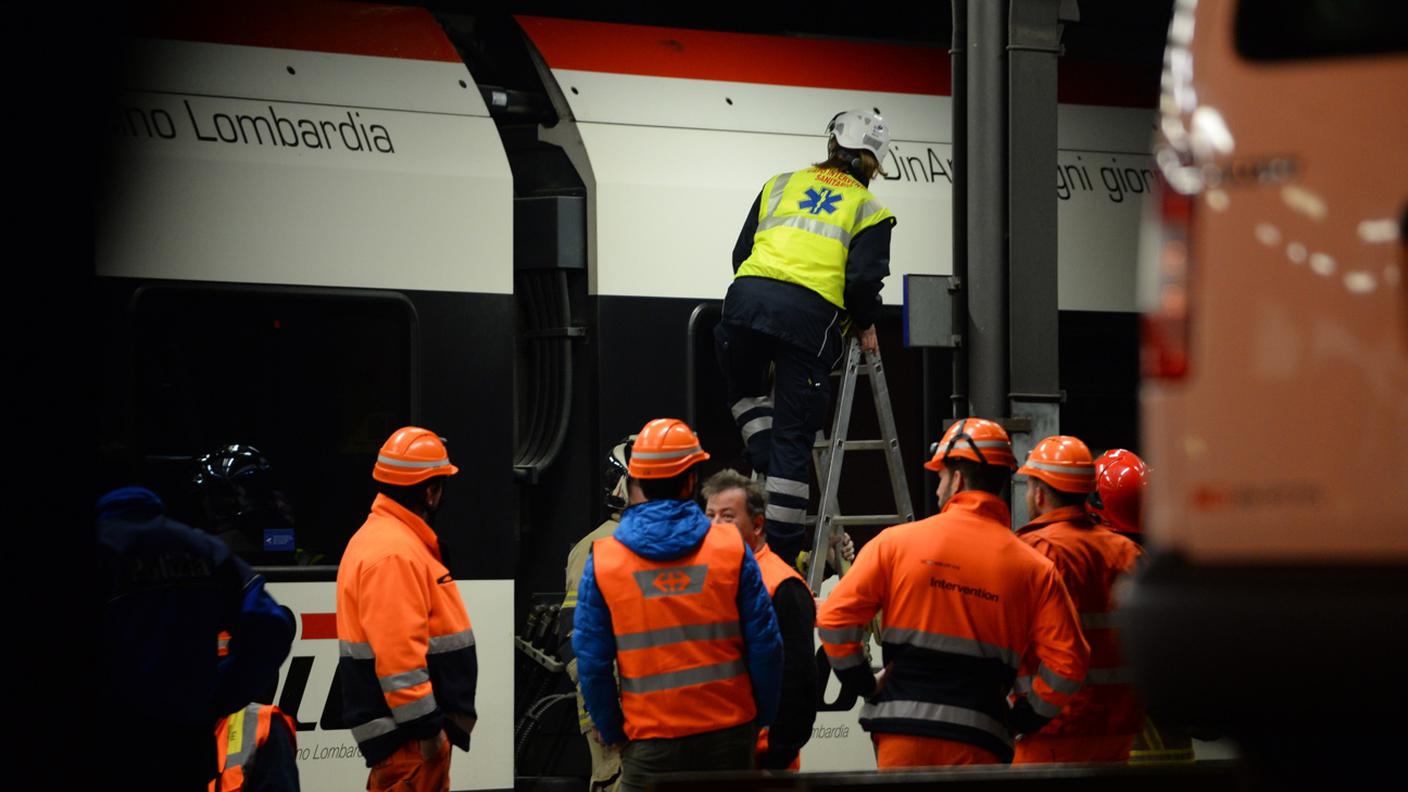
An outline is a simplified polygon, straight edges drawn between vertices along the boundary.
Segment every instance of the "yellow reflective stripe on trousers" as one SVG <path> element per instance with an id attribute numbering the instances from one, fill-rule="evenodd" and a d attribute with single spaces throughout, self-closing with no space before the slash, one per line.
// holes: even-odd
<path id="1" fill-rule="evenodd" d="M 910 700 L 896 700 L 863 705 L 860 712 L 860 719 L 897 719 L 918 720 L 965 726 L 986 732 L 998 738 L 1010 746 L 1012 742 L 1007 728 L 1001 722 L 982 712 L 952 705 Z"/>
<path id="2" fill-rule="evenodd" d="M 746 673 L 746 665 L 742 658 L 730 661 L 671 672 L 635 677 L 622 676 L 620 680 L 622 692 L 640 694 L 656 692 L 729 679 Z"/>

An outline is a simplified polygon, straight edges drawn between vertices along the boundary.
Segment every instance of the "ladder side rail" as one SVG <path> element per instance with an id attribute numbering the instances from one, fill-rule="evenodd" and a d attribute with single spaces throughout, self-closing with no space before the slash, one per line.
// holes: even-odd
<path id="1" fill-rule="evenodd" d="M 882 437 L 886 445 L 886 456 L 897 514 L 906 517 L 905 522 L 913 521 L 915 514 L 902 461 L 891 402 L 879 352 L 865 354 L 869 370 L 869 379 L 879 420 Z"/>
<path id="2" fill-rule="evenodd" d="M 848 430 L 860 356 L 859 342 L 852 337 L 849 343 L 841 384 L 841 391 L 826 451 L 827 464 L 824 479 L 819 475 L 822 485 L 818 506 L 819 511 L 814 538 L 814 547 L 808 563 L 807 582 L 814 593 L 820 593 L 825 567 L 825 560 L 834 526 L 835 507 L 844 454 L 844 442 Z"/>

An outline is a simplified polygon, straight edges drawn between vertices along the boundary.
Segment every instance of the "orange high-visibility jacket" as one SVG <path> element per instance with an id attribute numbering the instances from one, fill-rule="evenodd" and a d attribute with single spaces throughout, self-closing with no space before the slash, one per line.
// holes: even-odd
<path id="1" fill-rule="evenodd" d="M 668 561 L 653 561 L 635 554 L 614 536 L 596 541 L 592 550 L 596 584 L 609 610 L 616 643 L 624 732 L 630 740 L 680 737 L 727 728 L 754 720 L 756 705 L 745 658 L 737 599 L 744 548 L 740 535 L 732 526 L 714 525 L 694 552 Z"/>
<path id="2" fill-rule="evenodd" d="M 952 497 L 937 516 L 886 529 L 863 547 L 852 568 L 824 601 L 818 615 L 818 633 L 832 665 L 844 681 L 865 664 L 861 643 L 865 627 L 878 611 L 883 611 L 882 646 L 888 673 L 882 690 L 863 705 L 859 722 L 867 731 L 920 735 L 970 743 L 1010 762 L 1014 734 L 1036 731 L 1058 712 L 1086 676 L 1089 650 L 1079 630 L 1075 610 L 1053 564 L 1012 535 L 1008 507 L 999 497 L 967 490 Z M 1009 710 L 1007 698 L 1021 660 L 1030 650 L 1041 662 L 1030 699 L 1021 699 Z"/>
<path id="3" fill-rule="evenodd" d="M 238 792 L 244 788 L 246 769 L 254 764 L 262 747 L 268 742 L 274 717 L 282 718 L 287 727 L 290 740 L 296 740 L 296 727 L 291 717 L 272 705 L 254 703 L 218 721 L 216 732 L 217 756 L 220 775 L 209 783 L 209 792 Z"/>
<path id="4" fill-rule="evenodd" d="M 1083 688 L 1069 700 L 1054 721 L 1042 730 L 1042 735 L 1061 736 L 1100 735 L 1131 735 L 1140 732 L 1145 722 L 1142 709 L 1124 664 L 1117 633 L 1110 619 L 1115 608 L 1111 593 L 1116 579 L 1134 569 L 1143 553 L 1135 542 L 1093 523 L 1082 505 L 1058 509 L 1035 519 L 1019 530 L 1017 537 L 1053 561 L 1079 613 L 1083 633 L 1090 647 L 1090 664 Z M 1028 657 L 1017 680 L 1016 693 L 1024 696 L 1031 688 L 1031 677 L 1039 665 L 1035 658 Z"/>
<path id="5" fill-rule="evenodd" d="M 388 497 L 377 495 L 368 519 L 349 542 L 338 569 L 336 618 L 340 655 L 338 671 L 343 691 L 344 715 L 369 767 L 392 753 L 407 740 L 433 737 L 443 728 L 453 745 L 468 750 L 470 736 L 443 715 L 447 712 L 475 717 L 474 698 L 478 666 L 471 626 L 455 582 L 441 561 L 437 537 L 424 521 Z"/>
<path id="6" fill-rule="evenodd" d="M 783 692 L 779 707 L 778 723 L 788 720 L 794 722 L 799 718 L 805 721 L 808 736 L 815 719 L 815 695 L 808 695 L 805 701 L 800 699 L 788 684 L 793 676 L 802 676 L 797 668 L 801 661 L 785 654 Z M 784 581 L 795 580 L 806 589 L 806 582 L 796 569 L 781 559 L 768 545 L 764 544 L 755 554 L 766 590 L 770 599 L 775 599 L 778 588 Z M 761 758 L 767 753 L 769 746 L 769 728 L 764 727 L 760 732 L 756 748 L 757 755 Z M 788 641 L 788 625 L 784 625 L 780 615 L 779 628 L 783 633 L 784 653 L 791 648 Z M 789 764 L 788 770 L 800 770 L 800 754 Z M 813 615 L 812 624 L 806 625 L 808 644 L 812 639 L 815 621 Z M 808 652 L 805 662 L 815 667 L 812 652 Z M 815 683 L 813 672 L 813 688 Z"/>

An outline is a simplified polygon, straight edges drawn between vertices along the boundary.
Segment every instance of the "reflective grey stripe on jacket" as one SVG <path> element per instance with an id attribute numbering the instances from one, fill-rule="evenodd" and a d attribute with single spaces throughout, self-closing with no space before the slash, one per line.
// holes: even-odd
<path id="1" fill-rule="evenodd" d="M 773 184 L 773 188 L 769 194 L 768 201 L 766 208 L 765 218 L 773 217 L 776 213 L 780 205 L 784 192 L 794 173 L 789 171 L 776 177 Z"/>
<path id="2" fill-rule="evenodd" d="M 428 670 L 424 668 L 420 668 L 411 671 L 379 677 L 379 684 L 384 694 L 421 684 L 430 681 L 430 676 Z"/>
<path id="3" fill-rule="evenodd" d="M 397 727 L 396 721 L 390 717 L 380 717 L 352 727 L 351 732 L 353 737 L 357 742 L 362 743 L 395 731 Z"/>
<path id="4" fill-rule="evenodd" d="M 737 620 L 720 622 L 694 625 L 675 626 L 616 636 L 617 650 L 624 651 L 642 649 L 690 641 L 722 640 L 740 637 L 740 626 Z"/>
<path id="5" fill-rule="evenodd" d="M 729 679 L 747 673 L 746 665 L 742 657 L 730 661 L 671 672 L 635 677 L 621 676 L 620 683 L 623 692 L 640 694 L 656 692 Z"/>
<path id="6" fill-rule="evenodd" d="M 865 629 L 860 626 L 852 626 L 836 628 L 817 628 L 817 632 L 822 641 L 834 644 L 855 643 L 863 641 L 865 637 Z"/>
<path id="7" fill-rule="evenodd" d="M 472 628 L 461 632 L 440 636 L 434 636 L 429 639 L 427 654 L 436 654 L 454 651 L 474 645 L 475 641 Z"/>
<path id="8" fill-rule="evenodd" d="M 882 643 L 906 644 L 926 649 L 969 656 L 998 659 L 1014 669 L 1019 667 L 1020 659 L 1016 652 L 1007 648 L 967 638 L 936 633 L 910 628 L 886 627 L 882 637 Z"/>
<path id="9" fill-rule="evenodd" d="M 778 217 L 769 217 L 761 222 L 758 227 L 758 233 L 779 227 L 788 227 L 803 230 L 816 235 L 836 240 L 844 246 L 849 247 L 852 237 L 851 232 L 839 226 L 815 218 L 794 215 Z"/>
<path id="10" fill-rule="evenodd" d="M 1007 728 L 1001 722 L 982 712 L 952 705 L 910 700 L 893 700 L 874 704 L 868 703 L 861 708 L 860 719 L 900 719 L 917 720 L 975 728 L 995 736 L 1008 746 L 1013 744 Z"/>
<path id="11" fill-rule="evenodd" d="M 339 641 L 339 657 L 358 659 L 374 659 L 374 654 L 369 643 L 359 642 Z"/>
<path id="12" fill-rule="evenodd" d="M 406 704 L 391 708 L 392 717 L 397 724 L 405 723 L 431 713 L 437 709 L 437 703 L 433 693 L 429 693 L 424 697 Z"/>
<path id="13" fill-rule="evenodd" d="M 1069 695 L 1078 692 L 1082 685 L 1082 680 L 1075 680 L 1062 676 L 1043 664 L 1038 667 L 1038 676 L 1057 692 Z"/>

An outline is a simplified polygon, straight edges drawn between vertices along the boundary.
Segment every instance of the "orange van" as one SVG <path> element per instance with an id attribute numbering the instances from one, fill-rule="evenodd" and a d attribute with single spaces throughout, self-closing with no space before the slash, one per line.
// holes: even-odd
<path id="1" fill-rule="evenodd" d="M 1153 560 L 1126 598 L 1127 637 L 1139 679 L 1154 703 L 1188 721 L 1215 724 L 1254 754 L 1283 757 L 1314 742 L 1306 756 L 1328 758 L 1322 747 L 1368 729 L 1387 735 L 1406 727 L 1365 716 L 1403 703 L 1402 685 L 1384 682 L 1402 663 L 1408 614 L 1408 314 L 1403 223 L 1408 205 L 1408 3 L 1349 0 L 1176 0 L 1166 53 L 1155 151 L 1165 188 L 1141 240 L 1140 298 L 1144 324 L 1142 414 L 1145 449 L 1152 473 L 1144 520 Z"/>

